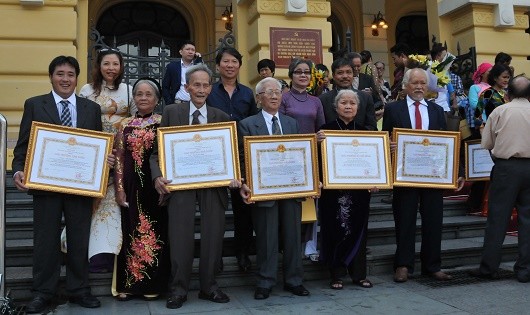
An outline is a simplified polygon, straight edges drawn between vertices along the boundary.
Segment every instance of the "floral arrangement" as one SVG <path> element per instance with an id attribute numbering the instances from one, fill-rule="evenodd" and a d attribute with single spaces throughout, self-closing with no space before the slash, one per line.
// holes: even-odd
<path id="1" fill-rule="evenodd" d="M 324 71 L 320 70 L 316 70 L 314 63 L 311 68 L 311 77 L 310 82 L 307 88 L 306 89 L 307 92 L 312 95 L 316 95 L 318 90 L 318 89 L 322 87 L 324 83 L 324 78 L 325 74 Z"/>
<path id="2" fill-rule="evenodd" d="M 446 71 L 442 65 L 439 61 L 433 61 L 431 65 L 431 71 L 437 78 L 437 85 L 440 87 L 445 87 L 451 81 L 447 71 Z"/>
<path id="3" fill-rule="evenodd" d="M 421 68 L 425 70 L 429 68 L 431 60 L 429 59 L 427 55 L 424 55 L 412 54 L 408 56 L 408 62 L 407 66 L 409 69 L 416 68 Z"/>
<path id="4" fill-rule="evenodd" d="M 152 228 L 152 224 L 156 221 L 151 221 L 143 212 L 140 205 L 139 212 L 139 222 L 133 234 L 130 249 L 127 254 L 126 269 L 127 278 L 126 281 L 126 287 L 131 287 L 133 284 L 142 280 L 146 277 L 150 278 L 146 270 L 148 266 L 152 266 L 158 264 L 156 256 L 161 247 L 162 241 L 159 240 Z"/>
<path id="5" fill-rule="evenodd" d="M 145 151 L 150 149 L 153 145 L 156 134 L 153 128 L 146 128 L 142 129 L 134 128 L 130 134 L 127 139 L 128 149 L 130 149 L 134 160 L 134 164 L 135 170 L 138 174 L 143 175 L 143 173 L 141 169 L 144 161 L 144 155 Z"/>

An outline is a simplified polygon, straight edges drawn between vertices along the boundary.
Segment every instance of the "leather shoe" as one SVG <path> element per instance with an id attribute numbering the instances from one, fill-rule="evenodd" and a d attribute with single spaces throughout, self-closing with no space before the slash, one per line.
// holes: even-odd
<path id="1" fill-rule="evenodd" d="M 35 296 L 29 304 L 27 304 L 25 309 L 26 313 L 30 314 L 39 313 L 43 313 L 48 307 L 50 303 L 50 301 L 40 296 Z"/>
<path id="2" fill-rule="evenodd" d="M 495 280 L 500 278 L 497 272 L 487 274 L 480 271 L 480 269 L 476 268 L 478 269 L 473 269 L 468 271 L 468 274 L 471 276 L 483 279 Z"/>
<path id="3" fill-rule="evenodd" d="M 293 293 L 294 295 L 301 296 L 307 296 L 311 293 L 302 285 L 293 286 L 286 284 L 284 286 L 284 290 Z"/>
<path id="4" fill-rule="evenodd" d="M 73 296 L 69 298 L 69 302 L 77 304 L 85 308 L 97 308 L 101 306 L 101 302 L 94 296 L 89 293 L 77 296 Z"/>
<path id="5" fill-rule="evenodd" d="M 428 275 L 436 280 L 441 281 L 445 281 L 452 280 L 453 278 L 452 276 L 448 274 L 441 271 L 439 271 L 429 274 Z"/>
<path id="6" fill-rule="evenodd" d="M 254 298 L 257 300 L 262 300 L 267 299 L 270 295 L 271 289 L 267 288 L 257 287 L 254 294 Z"/>
<path id="7" fill-rule="evenodd" d="M 201 291 L 199 292 L 198 297 L 199 299 L 208 300 L 217 303 L 226 303 L 230 301 L 229 297 L 223 292 L 219 289 L 217 289 L 208 294 Z"/>
<path id="8" fill-rule="evenodd" d="M 408 268 L 406 267 L 400 267 L 396 268 L 394 276 L 394 282 L 403 283 L 401 282 L 406 282 L 408 279 Z"/>
<path id="9" fill-rule="evenodd" d="M 236 256 L 239 270 L 245 272 L 249 270 L 250 270 L 251 264 L 251 262 L 248 255 L 244 253 L 241 253 Z"/>
<path id="10" fill-rule="evenodd" d="M 172 295 L 167 299 L 166 306 L 169 309 L 177 309 L 181 307 L 182 307 L 183 303 L 187 301 L 187 296 L 183 295 Z"/>

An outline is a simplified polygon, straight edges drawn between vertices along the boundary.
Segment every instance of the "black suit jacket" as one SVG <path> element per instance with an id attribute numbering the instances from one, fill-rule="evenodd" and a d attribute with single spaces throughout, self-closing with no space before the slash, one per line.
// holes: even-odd
<path id="1" fill-rule="evenodd" d="M 377 122 L 375 118 L 375 114 L 374 103 L 372 97 L 367 93 L 359 90 L 351 89 L 357 93 L 359 98 L 359 102 L 358 106 L 357 113 L 354 119 L 357 124 L 362 126 L 368 130 L 372 130 L 373 131 L 377 130 Z M 338 93 L 338 89 L 334 89 L 326 93 L 320 95 L 319 98 L 323 106 L 324 114 L 326 123 L 329 123 L 335 120 L 338 116 L 335 109 L 333 105 L 334 100 Z"/>
<path id="2" fill-rule="evenodd" d="M 35 121 L 54 124 L 61 125 L 60 116 L 52 93 L 34 97 L 27 99 L 24 105 L 24 110 L 20 126 L 19 137 L 14 150 L 14 157 L 12 163 L 12 169 L 15 174 L 18 171 L 23 171 L 27 152 L 28 145 L 32 122 Z M 102 131 L 101 109 L 98 104 L 90 100 L 76 96 L 77 124 L 77 128 L 93 130 L 98 131 Z M 32 190 L 31 193 L 42 192 Z"/>
<path id="3" fill-rule="evenodd" d="M 371 96 L 374 103 L 374 104 L 381 101 L 378 92 L 377 87 L 372 76 L 363 73 L 359 73 L 359 83 L 358 90 L 362 90 L 366 88 L 370 88 L 372 92 L 373 93 L 369 93 Z"/>
<path id="4" fill-rule="evenodd" d="M 181 58 L 180 58 L 175 61 L 171 62 L 167 65 L 166 69 L 162 83 L 162 94 L 166 105 L 174 103 L 176 94 L 179 90 L 181 86 L 181 77 L 182 73 Z M 193 60 L 193 65 L 198 64 L 203 62 L 202 57 L 200 57 Z"/>
<path id="5" fill-rule="evenodd" d="M 393 128 L 407 128 L 412 129 L 410 117 L 406 100 L 400 100 L 387 104 L 385 107 L 382 130 L 387 131 L 392 135 Z M 427 101 L 428 106 L 429 124 L 429 130 L 447 130 L 447 129 L 444 111 L 442 107 L 432 102 Z"/>

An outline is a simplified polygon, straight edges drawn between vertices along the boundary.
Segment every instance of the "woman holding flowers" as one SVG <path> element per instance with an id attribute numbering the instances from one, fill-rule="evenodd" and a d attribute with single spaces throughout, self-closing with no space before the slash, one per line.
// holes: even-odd
<path id="1" fill-rule="evenodd" d="M 156 132 L 161 120 L 161 116 L 153 112 L 161 97 L 161 92 L 158 82 L 149 78 L 144 78 L 137 81 L 133 88 L 133 95 L 137 110 L 136 115 L 124 120 L 121 124 L 116 139 L 115 145 L 116 149 L 115 179 L 116 200 L 122 210 L 123 245 L 117 259 L 113 284 L 113 294 L 121 301 L 129 300 L 133 295 L 142 295 L 147 299 L 155 299 L 166 289 L 169 267 L 167 256 L 166 238 L 167 232 L 167 214 L 164 208 L 159 205 L 159 196 L 152 183 L 149 162 L 149 158 L 156 144 Z"/>
<path id="2" fill-rule="evenodd" d="M 312 61 L 307 59 L 296 58 L 291 61 L 288 70 L 288 75 L 291 80 L 292 85 L 290 91 L 283 94 L 279 110 L 279 112 L 293 118 L 298 122 L 299 128 L 299 132 L 305 134 L 310 133 L 314 133 L 325 123 L 325 119 L 322 104 L 319 98 L 310 94 L 317 89 L 319 85 L 319 81 L 315 75 L 316 71 Z M 314 261 L 318 260 L 316 224 L 305 224 L 302 229 L 307 237 L 303 237 L 307 242 L 305 250 L 305 255 Z"/>

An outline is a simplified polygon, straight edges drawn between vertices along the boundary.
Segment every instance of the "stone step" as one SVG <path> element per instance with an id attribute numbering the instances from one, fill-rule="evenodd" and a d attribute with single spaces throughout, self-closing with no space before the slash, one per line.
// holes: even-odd
<path id="1" fill-rule="evenodd" d="M 464 266 L 470 266 L 479 264 L 483 241 L 483 237 L 473 237 L 469 238 L 446 240 L 442 240 L 442 269 L 449 269 Z M 11 291 L 11 296 L 17 300 L 28 300 L 31 296 L 32 271 L 30 266 L 18 267 L 6 267 L 6 289 Z M 220 287 L 251 286 L 255 285 L 255 256 L 250 256 L 253 268 L 250 272 L 243 273 L 238 270 L 236 259 L 232 257 L 224 257 L 224 270 L 217 278 Z M 367 257 L 367 269 L 368 275 L 382 275 L 386 274 L 391 278 L 393 271 L 393 258 L 395 250 L 395 245 L 382 245 L 370 246 L 370 253 Z M 92 293 L 99 296 L 109 296 L 112 277 L 111 272 L 101 274 L 90 274 L 90 284 L 92 288 Z M 303 259 L 304 277 L 305 281 L 328 279 L 329 275 L 325 266 Z M 515 261 L 517 256 L 517 237 L 507 236 L 502 249 L 503 254 L 502 258 L 503 262 Z M 198 259 L 194 259 L 190 290 L 198 290 L 199 286 L 198 279 Z M 419 252 L 421 244 L 416 243 L 416 275 L 420 269 Z M 61 275 L 61 284 L 64 288 L 65 269 L 63 265 Z M 282 275 L 278 275 L 278 279 L 282 279 Z M 281 272 L 281 265 L 279 261 L 279 269 Z"/>

